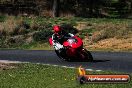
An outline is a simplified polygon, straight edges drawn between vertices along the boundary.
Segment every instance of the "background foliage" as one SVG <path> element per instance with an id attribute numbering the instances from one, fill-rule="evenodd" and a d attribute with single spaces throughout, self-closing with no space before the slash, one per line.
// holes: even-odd
<path id="1" fill-rule="evenodd" d="M 36 15 L 49 17 L 53 16 L 53 9 L 54 1 L 56 1 L 59 3 L 57 4 L 59 8 L 57 12 L 59 12 L 59 16 L 71 16 L 88 17 L 114 17 L 127 18 L 131 18 L 132 14 L 132 0 L 1 0 L 0 3 L 0 13 L 4 14 L 15 15 Z"/>

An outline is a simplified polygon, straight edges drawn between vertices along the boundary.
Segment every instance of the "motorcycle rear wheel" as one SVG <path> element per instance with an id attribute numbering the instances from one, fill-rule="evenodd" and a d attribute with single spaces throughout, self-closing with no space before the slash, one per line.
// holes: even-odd
<path id="1" fill-rule="evenodd" d="M 82 49 L 81 56 L 80 54 L 82 60 L 83 59 L 85 61 L 91 61 L 89 62 L 93 61 L 93 57 L 91 53 L 87 50 L 86 49 Z"/>

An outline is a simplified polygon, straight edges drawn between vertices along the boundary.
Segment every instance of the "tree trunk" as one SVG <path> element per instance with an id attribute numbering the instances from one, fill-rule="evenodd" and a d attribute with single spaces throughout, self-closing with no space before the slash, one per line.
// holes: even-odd
<path id="1" fill-rule="evenodd" d="M 61 0 L 54 0 L 53 5 L 53 17 L 58 17 L 59 15 L 59 1 Z"/>
<path id="2" fill-rule="evenodd" d="M 132 18 L 132 0 L 130 3 L 130 15 Z"/>

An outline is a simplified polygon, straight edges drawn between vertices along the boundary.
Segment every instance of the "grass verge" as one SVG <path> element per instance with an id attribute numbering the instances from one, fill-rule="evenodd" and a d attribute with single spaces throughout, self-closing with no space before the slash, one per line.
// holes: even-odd
<path id="1" fill-rule="evenodd" d="M 18 63 L 17 68 L 10 69 L 0 71 L 0 88 L 131 88 L 132 84 L 132 81 L 129 82 L 131 83 L 123 84 L 87 84 L 81 85 L 76 82 L 77 70 L 78 69 L 72 69 L 59 67 L 55 67 L 46 65 L 38 64 L 33 64 L 27 63 L 29 64 L 19 64 Z M 86 72 L 89 74 L 113 74 L 117 72 L 103 71 L 101 72 Z"/>
<path id="2" fill-rule="evenodd" d="M 101 51 L 132 51 L 132 20 L 130 19 L 116 19 L 110 18 L 112 19 L 104 18 L 85 18 L 73 17 L 69 18 L 63 17 L 55 18 L 35 17 L 26 17 L 16 16 L 18 17 L 12 16 L 0 16 L 0 48 L 5 49 L 22 49 L 41 50 L 49 50 L 53 49 L 48 44 L 48 40 L 51 36 L 53 32 L 52 30 L 52 26 L 56 24 L 63 25 L 62 27 L 67 31 L 73 32 L 78 31 L 77 35 L 81 38 L 83 39 L 84 45 L 88 49 L 94 51 L 100 50 Z"/>

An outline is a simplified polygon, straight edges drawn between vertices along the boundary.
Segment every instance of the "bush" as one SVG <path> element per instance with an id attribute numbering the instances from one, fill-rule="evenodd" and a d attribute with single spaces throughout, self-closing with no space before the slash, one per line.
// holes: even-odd
<path id="1" fill-rule="evenodd" d="M 78 30 L 71 25 L 69 24 L 62 24 L 61 27 L 64 32 L 69 33 L 75 34 L 78 33 Z"/>
<path id="2" fill-rule="evenodd" d="M 95 30 L 91 28 L 89 29 L 84 29 L 79 32 L 79 34 L 82 39 L 86 37 L 84 36 L 92 36 L 92 34 L 94 31 Z"/>
<path id="3" fill-rule="evenodd" d="M 4 22 L 6 18 L 6 16 L 0 16 L 0 22 Z"/>
<path id="4" fill-rule="evenodd" d="M 113 37 L 118 38 L 126 38 L 130 37 L 131 34 L 132 36 L 132 30 L 128 29 L 103 29 L 105 30 L 97 31 L 95 32 L 92 37 L 93 41 L 96 42 L 104 39 L 111 38 L 115 38 Z"/>
<path id="5" fill-rule="evenodd" d="M 33 37 L 34 41 L 38 41 L 47 42 L 49 38 L 49 36 L 50 38 L 52 34 L 53 34 L 51 30 L 42 30 L 38 32 L 33 35 Z"/>
<path id="6" fill-rule="evenodd" d="M 23 19 L 23 18 L 16 20 L 15 17 L 11 16 L 9 16 L 7 20 L 5 22 L 1 22 L 0 25 L 0 34 L 2 34 L 2 36 L 6 36 L 13 35 L 25 34 L 26 33 L 30 31 L 28 30 L 30 27 L 30 25 L 26 23 Z"/>
<path id="7" fill-rule="evenodd" d="M 52 24 L 46 21 L 39 21 L 33 20 L 30 26 L 32 31 L 37 31 L 35 30 L 39 31 L 44 29 L 48 29 L 52 27 Z"/>
<path id="8" fill-rule="evenodd" d="M 111 38 L 118 36 L 120 34 L 118 34 L 118 30 L 116 29 L 103 29 L 105 30 L 98 31 L 93 34 L 92 38 L 94 42 L 96 42 L 104 39 Z M 120 33 L 122 31 L 120 30 L 119 30 Z"/>
<path id="9" fill-rule="evenodd" d="M 129 25 L 126 23 L 113 23 L 115 24 L 111 23 L 107 23 L 103 24 L 100 24 L 95 27 L 95 31 L 96 29 L 97 31 L 93 33 L 92 38 L 94 42 L 95 42 L 105 39 L 110 38 L 114 38 L 114 37 L 119 39 L 120 37 L 120 39 L 123 38 L 127 38 L 131 36 L 132 34 L 132 30 L 130 29 L 132 29 L 131 25 Z"/>
<path id="10" fill-rule="evenodd" d="M 50 38 L 53 33 L 52 30 L 52 25 L 50 24 L 39 24 L 41 25 L 37 27 L 37 30 L 40 32 L 35 33 L 33 36 L 34 41 L 38 41 L 47 42 L 47 41 L 49 38 L 49 36 Z M 66 24 L 62 24 L 61 27 L 64 32 L 69 33 L 69 32 L 75 34 L 78 32 L 77 29 L 75 29 L 72 25 Z"/>

